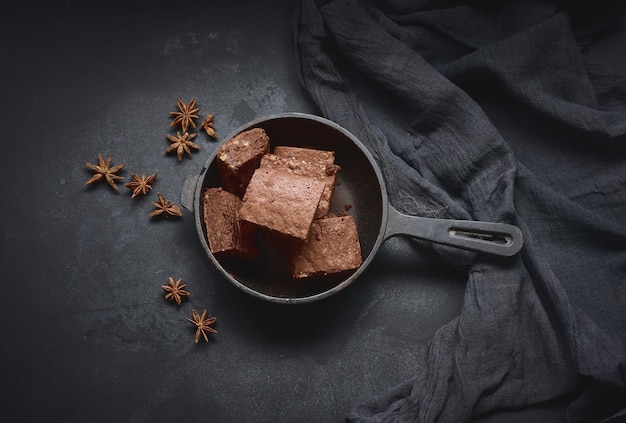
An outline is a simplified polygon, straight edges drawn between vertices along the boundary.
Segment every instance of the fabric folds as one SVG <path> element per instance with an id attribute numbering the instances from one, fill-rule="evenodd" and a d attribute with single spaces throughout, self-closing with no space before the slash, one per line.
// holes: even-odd
<path id="1" fill-rule="evenodd" d="M 405 213 L 421 216 L 514 223 L 523 230 L 526 245 L 518 256 L 508 259 L 483 257 L 442 246 L 431 246 L 451 265 L 468 267 L 468 280 L 460 316 L 439 330 L 430 343 L 427 363 L 421 375 L 407 375 L 406 381 L 354 407 L 347 418 L 351 422 L 407 421 L 416 422 L 459 422 L 494 410 L 529 406 L 565 396 L 572 399 L 567 415 L 571 422 L 600 421 L 626 413 L 626 115 L 626 79 L 595 64 L 583 54 L 582 36 L 602 20 L 582 26 L 565 2 L 488 2 L 416 1 L 301 0 L 293 30 L 301 82 L 320 109 L 321 114 L 350 130 L 367 146 L 382 169 L 392 204 Z"/>

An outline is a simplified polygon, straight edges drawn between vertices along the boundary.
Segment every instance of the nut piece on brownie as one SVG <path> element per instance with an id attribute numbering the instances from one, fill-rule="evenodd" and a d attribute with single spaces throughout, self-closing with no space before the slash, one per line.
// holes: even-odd
<path id="1" fill-rule="evenodd" d="M 354 220 L 351 216 L 342 216 L 314 220 L 307 239 L 294 250 L 290 261 L 290 265 L 293 278 L 297 279 L 320 275 L 326 275 L 358 268 L 362 263 L 361 249 L 358 234 Z"/>
<path id="2" fill-rule="evenodd" d="M 220 147 L 216 153 L 219 176 L 223 187 L 228 191 L 241 197 L 244 195 L 247 185 L 255 170 L 259 166 L 262 156 L 270 152 L 269 141 L 269 137 L 263 128 L 253 128 L 252 129 L 242 132 L 229 140 Z"/>
<path id="3" fill-rule="evenodd" d="M 309 161 L 305 159 L 298 159 L 294 157 L 283 157 L 272 154 L 266 154 L 261 161 L 260 168 L 272 168 L 282 170 L 291 174 L 309 176 L 324 182 L 325 186 L 314 217 L 321 218 L 327 215 L 329 211 L 336 180 L 337 174 L 341 167 L 334 164 L 318 161 Z"/>
<path id="4" fill-rule="evenodd" d="M 203 193 L 202 199 L 203 211 L 203 217 L 210 249 L 212 253 L 217 254 L 245 258 L 254 258 L 260 255 L 255 242 L 256 227 L 249 223 L 238 219 L 239 211 L 243 202 L 239 197 L 220 188 L 208 188 Z"/>
<path id="5" fill-rule="evenodd" d="M 302 240 L 306 239 L 323 191 L 325 187 L 325 183 L 313 177 L 291 174 L 281 170 L 270 168 L 259 168 L 254 173 L 248 185 L 239 214 L 240 219 L 253 223 L 265 228 Z"/>

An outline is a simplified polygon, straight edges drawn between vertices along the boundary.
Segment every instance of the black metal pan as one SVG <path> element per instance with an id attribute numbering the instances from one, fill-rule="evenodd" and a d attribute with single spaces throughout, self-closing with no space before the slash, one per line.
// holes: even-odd
<path id="1" fill-rule="evenodd" d="M 215 157 L 215 152 L 210 156 L 200 174 L 188 177 L 185 181 L 181 196 L 183 206 L 194 213 L 197 230 L 201 243 L 211 261 L 232 284 L 250 294 L 267 301 L 292 304 L 316 301 L 329 296 L 347 287 L 364 272 L 383 242 L 393 236 L 404 235 L 476 252 L 502 256 L 513 256 L 522 248 L 523 241 L 521 232 L 516 226 L 500 223 L 415 217 L 400 213 L 389 204 L 386 188 L 379 167 L 364 145 L 348 131 L 331 121 L 314 115 L 299 113 L 284 113 L 261 118 L 245 124 L 228 136 L 226 140 L 243 131 L 256 127 L 262 127 L 269 134 L 271 146 L 288 145 L 335 151 L 335 163 L 341 166 L 330 212 L 344 212 L 346 203 L 352 206 L 347 213 L 355 219 L 361 245 L 363 264 L 352 272 L 294 281 L 289 274 L 283 271 L 276 254 L 266 251 L 259 260 L 252 261 L 219 257 L 211 253 L 206 237 L 200 201 L 203 188 L 220 186 Z"/>

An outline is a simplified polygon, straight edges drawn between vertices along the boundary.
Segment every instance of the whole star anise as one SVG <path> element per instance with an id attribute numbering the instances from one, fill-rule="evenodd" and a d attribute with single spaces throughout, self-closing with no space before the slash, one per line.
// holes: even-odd
<path id="1" fill-rule="evenodd" d="M 140 179 L 135 173 L 131 173 L 130 176 L 134 180 L 123 185 L 133 191 L 131 197 L 134 198 L 140 194 L 146 195 L 152 188 L 151 184 L 153 183 L 157 176 L 156 172 L 148 177 L 146 177 L 145 172 Z"/>
<path id="2" fill-rule="evenodd" d="M 207 312 L 206 308 L 201 316 L 193 309 L 192 312 L 193 320 L 187 317 L 186 319 L 190 322 L 196 326 L 195 343 L 199 343 L 198 342 L 202 335 L 207 343 L 208 341 L 208 333 L 217 334 L 217 331 L 210 326 L 215 323 L 217 319 L 216 317 L 207 318 Z"/>
<path id="3" fill-rule="evenodd" d="M 161 287 L 166 293 L 165 298 L 171 300 L 169 301 L 175 302 L 181 306 L 182 298 L 188 296 L 189 292 L 185 290 L 187 284 L 182 284 L 182 277 L 175 281 L 172 277 L 168 277 L 168 285 L 162 285 Z"/>
<path id="4" fill-rule="evenodd" d="M 174 204 L 169 200 L 165 199 L 161 193 L 157 193 L 159 200 L 160 201 L 151 203 L 156 207 L 150 214 L 150 218 L 161 216 L 168 218 L 171 216 L 178 217 L 182 217 L 182 213 L 179 207 Z"/>
<path id="5" fill-rule="evenodd" d="M 196 99 L 192 99 L 188 104 L 184 104 L 180 99 L 177 99 L 177 102 L 179 110 L 178 112 L 170 112 L 170 116 L 171 115 L 175 116 L 174 120 L 171 122 L 170 127 L 172 127 L 180 124 L 183 132 L 186 132 L 189 126 L 195 129 L 195 124 L 193 120 L 199 117 L 197 113 L 200 109 L 196 107 Z"/>
<path id="6" fill-rule="evenodd" d="M 112 157 L 110 155 L 106 161 L 105 161 L 101 153 L 98 153 L 98 166 L 87 162 L 83 163 L 95 173 L 89 180 L 85 182 L 85 185 L 89 185 L 101 180 L 104 178 L 111 187 L 116 190 L 120 190 L 116 184 L 114 180 L 123 180 L 123 177 L 117 175 L 115 174 L 126 166 L 123 164 L 114 166 L 110 166 Z"/>
<path id="7" fill-rule="evenodd" d="M 177 155 L 179 161 L 182 160 L 184 153 L 191 155 L 191 149 L 198 150 L 201 148 L 190 140 L 197 136 L 197 134 L 190 134 L 186 132 L 182 135 L 178 131 L 176 137 L 166 133 L 167 138 L 173 143 L 166 149 L 166 154 L 176 151 Z"/>
<path id="8" fill-rule="evenodd" d="M 217 138 L 217 135 L 214 129 L 214 114 L 209 114 L 209 116 L 208 114 L 202 123 L 201 122 L 200 129 L 201 129 L 205 130 L 208 135 L 213 138 Z"/>

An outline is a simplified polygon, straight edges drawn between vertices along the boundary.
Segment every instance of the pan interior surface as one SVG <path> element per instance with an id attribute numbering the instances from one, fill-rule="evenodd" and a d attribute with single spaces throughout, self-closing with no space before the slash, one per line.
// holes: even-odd
<path id="1" fill-rule="evenodd" d="M 203 223 L 203 206 L 198 203 L 202 189 L 221 186 L 215 156 L 210 158 L 196 190 L 196 217 L 202 230 L 203 244 L 210 258 L 232 283 L 250 294 L 269 301 L 289 303 L 306 302 L 321 299 L 342 289 L 351 283 L 366 265 L 381 241 L 383 221 L 385 215 L 386 193 L 376 166 L 363 145 L 344 129 L 325 119 L 310 115 L 292 113 L 272 116 L 252 122 L 240 128 L 226 139 L 231 138 L 239 132 L 258 127 L 263 128 L 269 136 L 271 149 L 278 145 L 312 148 L 335 152 L 335 163 L 341 167 L 331 205 L 330 213 L 338 214 L 345 213 L 353 217 L 357 227 L 364 262 L 360 269 L 331 275 L 299 279 L 293 279 L 280 255 L 270 248 L 262 248 L 261 258 L 257 260 L 229 258 L 211 254 L 206 239 L 206 229 Z"/>

